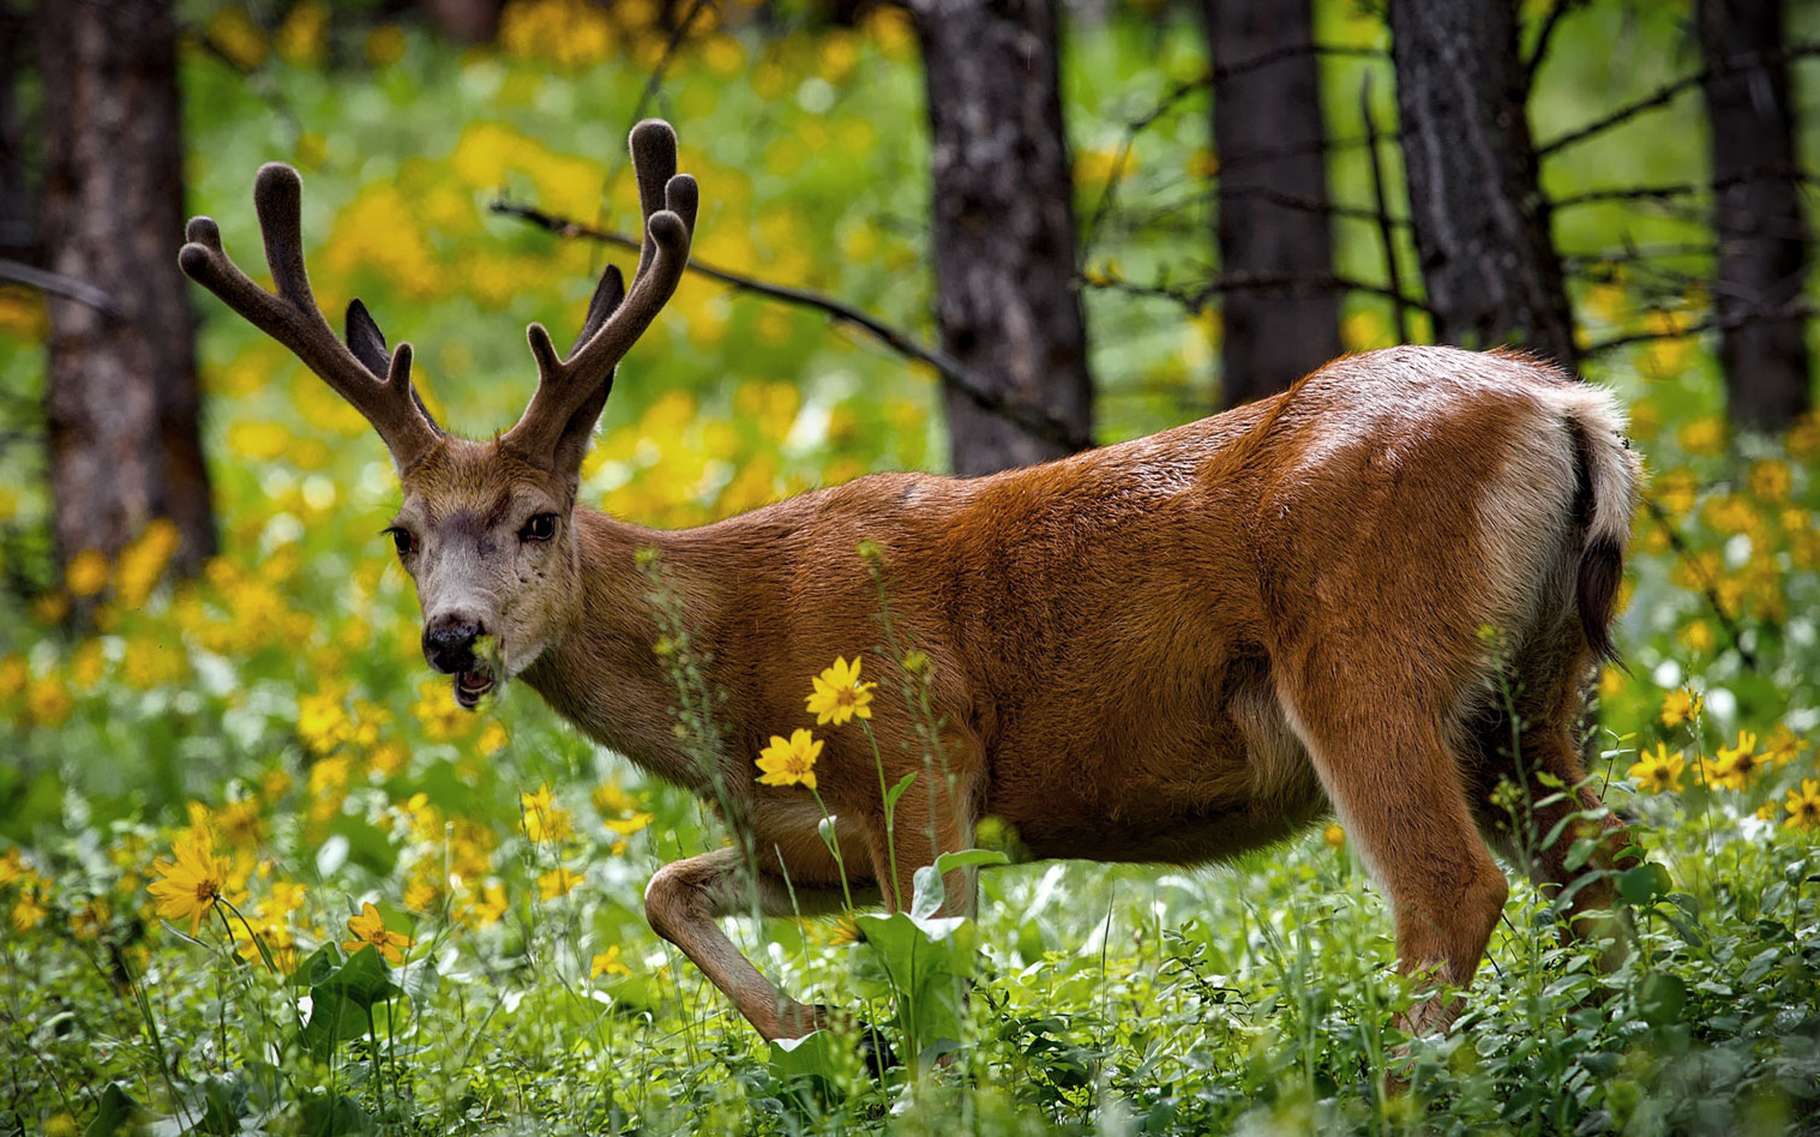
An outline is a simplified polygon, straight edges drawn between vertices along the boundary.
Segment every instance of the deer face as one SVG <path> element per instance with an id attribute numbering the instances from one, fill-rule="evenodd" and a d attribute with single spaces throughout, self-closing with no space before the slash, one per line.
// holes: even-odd
<path id="1" fill-rule="evenodd" d="M 573 520 L 574 479 L 557 476 L 498 445 L 452 440 L 403 478 L 403 502 L 388 530 L 401 564 L 414 579 L 423 616 L 422 650 L 431 668 L 452 676 L 457 702 L 471 710 L 480 699 L 531 664 L 574 618 L 580 605 L 579 553 Z"/>
<path id="2" fill-rule="evenodd" d="M 348 305 L 344 345 L 317 309 L 304 267 L 300 217 L 301 182 L 293 169 L 274 163 L 261 168 L 255 183 L 255 202 L 276 294 L 260 289 L 227 257 L 214 222 L 204 216 L 191 220 L 179 260 L 184 271 L 296 355 L 371 422 L 390 451 L 404 488 L 401 509 L 388 529 L 403 564 L 416 582 L 424 618 L 423 651 L 432 668 L 454 676 L 456 698 L 466 708 L 533 662 L 567 625 L 580 603 L 580 563 L 573 516 L 579 469 L 620 360 L 673 293 L 687 261 L 698 201 L 694 179 L 676 172 L 676 138 L 667 124 L 650 119 L 635 126 L 629 142 L 645 220 L 643 248 L 629 294 L 617 269 L 609 266 L 593 295 L 579 337 L 567 358 L 560 358 L 545 328 L 533 323 L 527 333 L 540 381 L 519 423 L 488 443 L 450 436 L 435 421 L 410 382 L 412 351 L 407 343 L 393 351 L 359 299 Z"/>

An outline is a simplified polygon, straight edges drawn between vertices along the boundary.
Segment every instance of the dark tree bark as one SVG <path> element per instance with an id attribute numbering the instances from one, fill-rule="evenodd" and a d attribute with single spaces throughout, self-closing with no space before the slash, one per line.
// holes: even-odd
<path id="1" fill-rule="evenodd" d="M 0 257 L 32 262 L 36 260 L 35 223 L 36 211 L 29 178 L 26 151 L 27 130 L 20 101 L 20 85 L 32 68 L 32 41 L 26 13 L 9 0 L 0 0 Z"/>
<path id="2" fill-rule="evenodd" d="M 443 35 L 457 42 L 472 44 L 490 43 L 496 38 L 503 7 L 503 0 L 421 0 L 423 10 L 430 21 Z"/>
<path id="3" fill-rule="evenodd" d="M 1710 149 L 1718 255 L 1713 286 L 1716 315 L 1721 325 L 1720 354 L 1731 419 L 1739 425 L 1768 430 L 1785 429 L 1813 405 L 1805 322 L 1798 314 L 1779 319 L 1767 316 L 1798 304 L 1808 275 L 1810 234 L 1802 209 L 1795 124 L 1797 112 L 1786 55 L 1783 0 L 1700 0 L 1697 21 L 1707 77 L 1703 86 L 1710 124 Z"/>
<path id="4" fill-rule="evenodd" d="M 42 74 L 59 78 L 45 84 L 46 175 L 43 190 L 42 244 L 47 268 L 108 290 L 120 310 L 116 318 L 74 301 L 51 297 L 47 410 L 50 478 L 55 507 L 54 538 L 61 562 L 88 548 L 112 555 L 154 518 L 170 518 L 181 535 L 176 561 L 180 569 L 194 569 L 215 547 L 208 477 L 201 450 L 193 323 L 175 253 L 183 232 L 180 116 L 174 24 L 170 0 L 112 0 L 107 4 L 42 0 L 39 11 Z"/>
<path id="5" fill-rule="evenodd" d="M 1417 249 L 1438 340 L 1479 348 L 1507 344 L 1530 349 L 1571 369 L 1577 360 L 1571 311 L 1551 233 L 1547 202 L 1539 188 L 1538 165 L 1525 107 L 1525 70 L 1519 54 L 1515 0 L 1390 0 L 1392 51 L 1398 90 L 1399 126 Z"/>
<path id="6" fill-rule="evenodd" d="M 1054 0 L 913 0 L 911 7 L 923 53 L 933 169 L 932 236 L 940 333 L 944 350 L 1017 403 L 1041 409 L 1084 437 L 1090 429 L 1092 392 L 1084 317 L 1077 288 L 1072 176 L 1058 85 L 1058 32 Z M 1007 420 L 951 387 L 945 393 L 953 469 L 968 476 L 1045 460 L 1064 454 L 1066 447 Z"/>
<path id="7" fill-rule="evenodd" d="M 1216 155 L 1265 155 L 1218 174 L 1217 242 L 1221 274 L 1329 278 L 1334 274 L 1329 216 L 1313 209 L 1293 208 L 1261 195 L 1261 190 L 1324 205 L 1328 199 L 1318 58 L 1312 52 L 1292 53 L 1268 65 L 1229 74 L 1233 66 L 1313 43 L 1312 0 L 1204 0 L 1204 22 L 1213 68 L 1212 128 Z M 1340 354 L 1338 291 L 1315 292 L 1305 287 L 1228 292 L 1223 303 L 1221 403 L 1229 407 L 1273 393 Z"/>

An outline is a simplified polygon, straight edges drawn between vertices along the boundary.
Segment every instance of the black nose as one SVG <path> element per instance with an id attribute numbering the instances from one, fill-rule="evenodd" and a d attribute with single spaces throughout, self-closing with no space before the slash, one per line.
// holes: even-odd
<path id="1" fill-rule="evenodd" d="M 446 613 L 428 620 L 423 633 L 422 644 L 425 657 L 432 667 L 446 674 L 455 674 L 473 669 L 475 662 L 473 645 L 484 630 L 478 621 L 458 613 Z"/>

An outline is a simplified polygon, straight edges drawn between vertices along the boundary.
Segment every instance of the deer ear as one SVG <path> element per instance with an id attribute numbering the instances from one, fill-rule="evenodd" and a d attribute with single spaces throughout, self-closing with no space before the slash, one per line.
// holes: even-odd
<path id="1" fill-rule="evenodd" d="M 591 440 L 594 428 L 612 387 L 613 373 L 609 372 L 607 377 L 569 419 L 556 445 L 555 462 L 558 470 L 578 470 Z M 625 299 L 624 278 L 617 266 L 608 265 L 592 295 L 584 322 L 576 341 L 576 348 L 589 341 Z"/>
<path id="2" fill-rule="evenodd" d="M 383 376 L 388 373 L 391 357 L 384 335 L 362 301 L 356 298 L 350 301 L 346 314 L 344 335 L 349 348 L 356 358 L 376 375 Z M 415 384 L 410 388 L 413 402 L 418 410 L 435 431 L 442 433 L 441 428 L 425 403 Z"/>
<path id="3" fill-rule="evenodd" d="M 591 297 L 583 325 L 570 352 L 571 356 L 594 335 L 624 300 L 625 288 L 622 273 L 616 265 L 608 265 Z"/>
<path id="4" fill-rule="evenodd" d="M 345 337 L 348 347 L 357 359 L 377 376 L 386 376 L 389 367 L 390 355 L 384 335 L 362 301 L 355 297 L 348 305 L 345 322 Z"/>

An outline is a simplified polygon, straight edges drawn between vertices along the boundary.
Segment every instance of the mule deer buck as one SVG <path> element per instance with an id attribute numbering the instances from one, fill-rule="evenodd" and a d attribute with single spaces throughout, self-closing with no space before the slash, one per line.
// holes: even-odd
<path id="1" fill-rule="evenodd" d="M 754 888 L 767 914 L 836 911 L 842 898 L 837 862 L 817 832 L 822 813 L 802 790 L 759 785 L 754 759 L 768 735 L 802 724 L 807 677 L 853 647 L 877 599 L 857 543 L 882 548 L 897 624 L 926 653 L 950 776 L 913 780 L 898 810 L 933 823 L 900 828 L 891 858 L 873 755 L 853 731 L 828 734 L 817 771 L 844 863 L 886 907 L 906 906 L 915 868 L 969 844 L 978 819 L 1002 817 L 1036 857 L 1196 864 L 1284 839 L 1331 810 L 1391 900 L 1400 966 L 1464 988 L 1471 980 L 1508 892 L 1488 847 L 1518 844 L 1490 794 L 1504 780 L 1532 779 L 1538 833 L 1598 801 L 1586 789 L 1552 797 L 1534 778 L 1583 782 L 1574 729 L 1588 668 L 1611 650 L 1608 631 L 1640 475 L 1611 396 L 1518 355 L 1409 347 L 1346 356 L 1303 378 L 1286 392 L 1192 424 L 1030 468 L 962 480 L 917 473 L 867 476 L 696 529 L 654 532 L 578 504 L 578 471 L 621 360 L 674 292 L 687 260 L 699 199 L 666 123 L 646 120 L 630 136 L 646 236 L 629 292 L 609 267 L 566 359 L 540 324 L 527 331 L 540 381 L 519 423 L 487 442 L 442 431 L 412 389 L 409 345 L 392 350 L 358 299 L 348 307 L 345 345 L 318 311 L 304 270 L 298 175 L 276 163 L 259 170 L 254 195 L 276 294 L 257 286 L 228 259 L 213 221 L 192 220 L 181 268 L 298 357 L 369 419 L 391 452 L 404 492 L 391 534 L 422 602 L 424 654 L 469 708 L 495 686 L 518 677 L 585 733 L 655 775 L 704 795 L 724 783 L 728 818 L 763 852 L 755 869 L 732 847 L 667 865 L 648 884 L 647 915 L 768 1039 L 802 1035 L 824 1014 L 781 993 L 732 945 L 718 918 L 743 911 Z M 698 638 L 712 649 L 707 681 L 727 693 L 721 719 L 731 750 L 719 770 L 698 769 L 672 731 L 673 687 L 652 647 L 659 634 L 635 556 L 654 548 Z M 873 720 L 890 785 L 912 769 L 912 726 L 883 712 Z M 1522 865 L 1546 886 L 1567 885 L 1569 833 Z M 1412 1032 L 1446 1027 L 1459 1001 L 1435 994 L 1404 1016 Z M 973 883 L 959 872 L 946 879 L 949 911 L 971 910 Z M 1612 899 L 1602 879 L 1572 896 L 1575 919 Z M 1624 838 L 1609 819 L 1594 864 L 1610 865 Z"/>

